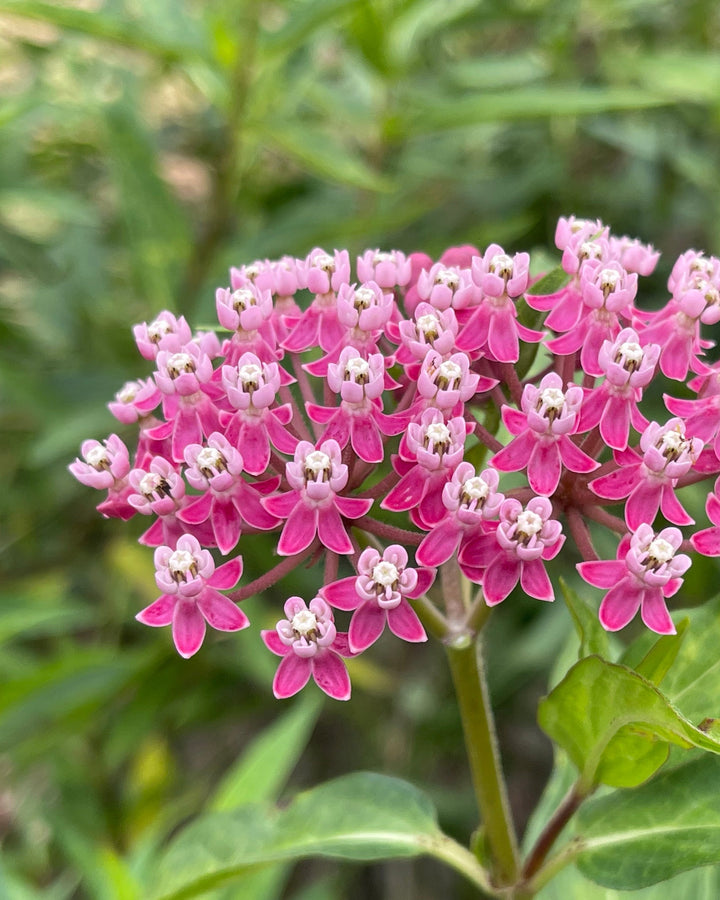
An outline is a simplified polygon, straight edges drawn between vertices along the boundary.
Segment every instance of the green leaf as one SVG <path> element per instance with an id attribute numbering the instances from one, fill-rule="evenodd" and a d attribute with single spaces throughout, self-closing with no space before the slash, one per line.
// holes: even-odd
<path id="1" fill-rule="evenodd" d="M 720 862 L 720 805 L 716 802 L 720 791 L 720 760 L 713 757 L 701 757 L 686 764 L 665 772 L 647 784 L 632 791 L 611 794 L 588 803 L 580 810 L 579 823 L 582 843 L 577 865 L 585 876 L 607 887 L 631 890 L 654 884 L 690 869 Z"/>
<path id="2" fill-rule="evenodd" d="M 275 127 L 268 122 L 255 124 L 262 138 L 293 160 L 310 174 L 342 184 L 377 192 L 391 191 L 392 186 L 389 181 L 374 172 L 363 160 L 347 147 L 342 145 L 335 137 L 321 132 L 312 126 L 300 126 L 285 122 Z"/>
<path id="3" fill-rule="evenodd" d="M 317 719 L 321 706 L 321 701 L 317 696 L 309 695 L 263 732 L 244 752 L 236 764 L 225 776 L 207 807 L 214 811 L 224 811 L 246 804 L 276 799 L 305 747 Z"/>
<path id="4" fill-rule="evenodd" d="M 592 608 L 561 578 L 560 583 L 562 593 L 567 606 L 571 614 L 580 642 L 578 659 L 595 654 L 605 658 L 609 655 L 609 639 L 608 634 L 599 622 L 596 610 Z"/>
<path id="5" fill-rule="evenodd" d="M 689 619 L 685 618 L 677 626 L 676 635 L 667 635 L 659 637 L 647 653 L 635 668 L 636 672 L 656 685 L 660 685 L 676 659 L 681 649 L 689 624 Z"/>
<path id="6" fill-rule="evenodd" d="M 256 867 L 279 861 L 321 856 L 353 860 L 377 860 L 430 854 L 446 861 L 480 886 L 487 886 L 484 872 L 469 851 L 440 832 L 432 803 L 423 793 L 401 780 L 371 773 L 356 773 L 332 781 L 301 794 L 285 809 L 261 805 L 205 816 L 187 828 L 170 847 L 158 866 L 154 898 L 167 900 L 193 897 L 238 877 Z"/>
<path id="7" fill-rule="evenodd" d="M 652 683 L 628 668 L 591 656 L 579 661 L 539 707 L 539 723 L 549 736 L 567 751 L 581 773 L 581 789 L 590 790 L 597 782 L 619 787 L 632 787 L 649 778 L 666 760 L 670 743 L 684 748 L 697 747 L 720 754 L 720 740 L 695 726 L 674 708 Z"/>
<path id="8" fill-rule="evenodd" d="M 408 131 L 415 135 L 471 126 L 485 122 L 590 115 L 615 111 L 642 109 L 671 104 L 670 100 L 653 91 L 624 88 L 600 87 L 578 87 L 570 85 L 524 88 L 507 91 L 482 92 L 464 97 L 434 97 L 429 101 L 425 93 L 406 99 L 408 108 L 416 111 L 407 123 Z"/>
<path id="9" fill-rule="evenodd" d="M 545 296 L 555 294 L 569 283 L 570 277 L 560 265 L 548 272 L 533 284 L 528 292 L 532 296 Z"/>

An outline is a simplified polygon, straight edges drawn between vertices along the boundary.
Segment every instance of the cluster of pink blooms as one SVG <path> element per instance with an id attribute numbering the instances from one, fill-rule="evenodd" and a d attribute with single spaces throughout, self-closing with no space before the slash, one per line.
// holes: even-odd
<path id="1" fill-rule="evenodd" d="M 496 606 L 517 587 L 539 601 L 555 599 L 546 567 L 570 536 L 579 573 L 590 584 L 605 591 L 598 617 L 607 630 L 623 629 L 639 611 L 646 626 L 663 635 L 675 631 L 665 601 L 678 590 L 691 561 L 685 550 L 720 556 L 720 479 L 706 505 L 712 526 L 684 538 L 678 526 L 694 524 L 675 492 L 684 486 L 720 473 L 720 365 L 705 361 L 701 325 L 720 321 L 720 260 L 689 250 L 672 267 L 667 305 L 653 312 L 635 306 L 639 277 L 652 273 L 659 254 L 636 240 L 613 236 L 600 221 L 561 218 L 556 234 L 566 285 L 549 296 L 530 274 L 528 253 L 507 254 L 499 245 L 451 247 L 437 262 L 421 253 L 366 251 L 352 268 L 348 251 L 313 250 L 305 259 L 286 257 L 231 269 L 229 286 L 216 291 L 218 331 L 193 333 L 184 318 L 166 312 L 134 329 L 138 350 L 155 368 L 149 377 L 124 385 L 108 408 L 119 421 L 140 431 L 132 454 L 119 436 L 87 441 L 70 469 L 80 482 L 107 493 L 98 508 L 106 517 L 149 517 L 141 542 L 154 548 L 159 598 L 136 617 L 148 626 L 170 626 L 177 652 L 188 658 L 201 647 L 207 626 L 233 632 L 250 624 L 237 603 L 268 588 L 300 565 L 324 561 L 324 579 L 311 602 L 292 595 L 275 630 L 261 632 L 267 648 L 281 658 L 273 686 L 276 697 L 291 697 L 312 678 L 330 697 L 348 699 L 351 685 L 344 660 L 368 649 L 386 629 L 405 642 L 425 641 L 422 608 L 444 609 L 436 570 L 455 558 L 465 576 L 482 587 L 477 602 Z M 264 575 L 226 595 L 241 579 L 245 535 L 274 532 L 277 552 Z M 649 421 L 640 409 L 643 394 L 659 372 L 693 391 L 695 400 L 665 395 L 666 421 Z M 590 533 L 600 525 L 618 535 L 617 559 L 599 559 Z M 337 630 L 336 610 L 347 613 L 348 631 Z M 516 474 L 500 492 L 502 473 Z M 356 573 L 338 579 L 341 564 Z"/>

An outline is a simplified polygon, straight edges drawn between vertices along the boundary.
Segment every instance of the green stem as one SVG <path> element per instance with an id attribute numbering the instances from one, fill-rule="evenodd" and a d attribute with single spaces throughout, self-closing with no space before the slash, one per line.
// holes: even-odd
<path id="1" fill-rule="evenodd" d="M 454 685 L 459 705 L 474 788 L 494 866 L 494 874 L 498 883 L 508 885 L 516 883 L 519 875 L 519 866 L 517 842 L 504 783 L 481 651 L 480 642 L 467 635 L 464 640 L 456 640 L 446 647 Z"/>

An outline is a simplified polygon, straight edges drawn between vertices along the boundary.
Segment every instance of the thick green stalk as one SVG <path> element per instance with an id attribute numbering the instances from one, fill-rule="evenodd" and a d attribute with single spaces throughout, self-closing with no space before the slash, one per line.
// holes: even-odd
<path id="1" fill-rule="evenodd" d="M 517 882 L 519 874 L 518 847 L 502 772 L 479 639 L 466 635 L 459 637 L 446 646 L 449 662 L 462 720 L 466 746 L 474 788 L 484 827 L 485 834 L 493 862 L 493 873 L 498 884 L 511 885 Z"/>

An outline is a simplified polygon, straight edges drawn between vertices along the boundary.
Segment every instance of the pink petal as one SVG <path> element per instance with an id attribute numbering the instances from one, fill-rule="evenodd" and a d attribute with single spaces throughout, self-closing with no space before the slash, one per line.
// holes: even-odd
<path id="1" fill-rule="evenodd" d="M 312 670 L 312 659 L 299 657 L 293 653 L 289 653 L 281 661 L 275 674 L 273 682 L 273 692 L 275 697 L 279 699 L 285 699 L 297 693 L 308 683 Z"/>
<path id="2" fill-rule="evenodd" d="M 286 522 L 278 543 L 277 552 L 285 556 L 294 555 L 306 549 L 313 541 L 316 535 L 318 527 L 318 511 L 316 507 L 310 507 L 301 501 L 296 504 Z M 272 498 L 266 498 L 265 503 Z"/>
<path id="3" fill-rule="evenodd" d="M 489 565 L 484 575 L 483 584 L 485 599 L 488 606 L 494 606 L 506 599 L 516 585 L 520 576 L 521 565 L 520 561 L 504 553 L 500 552 Z"/>
<path id="4" fill-rule="evenodd" d="M 643 598 L 644 590 L 635 582 L 630 579 L 623 579 L 623 581 L 611 589 L 604 598 L 601 604 L 599 612 L 599 621 L 607 631 L 617 631 L 626 626 L 635 616 Z"/>
<path id="5" fill-rule="evenodd" d="M 330 649 L 323 653 L 318 653 L 313 660 L 312 672 L 315 683 L 329 696 L 338 700 L 349 700 L 351 692 L 350 679 L 345 665 L 340 657 Z"/>
<path id="6" fill-rule="evenodd" d="M 507 405 L 503 405 L 501 411 L 502 420 L 507 429 L 514 435 L 518 435 L 528 427 L 526 414 Z"/>
<path id="7" fill-rule="evenodd" d="M 436 576 L 436 570 L 433 568 L 426 568 L 420 567 L 415 570 L 417 574 L 417 583 L 413 589 L 407 591 L 406 596 L 415 599 L 421 596 L 427 591 L 434 581 Z"/>
<path id="8" fill-rule="evenodd" d="M 427 475 L 426 471 L 418 465 L 414 465 L 391 490 L 380 505 L 384 509 L 395 511 L 405 511 L 417 506 L 425 490 Z"/>
<path id="9" fill-rule="evenodd" d="M 243 520 L 253 527 L 262 530 L 270 530 L 280 523 L 278 519 L 267 511 L 262 505 L 258 491 L 251 485 L 242 485 L 238 494 L 234 494 L 233 501 Z"/>
<path id="10" fill-rule="evenodd" d="M 247 617 L 230 599 L 211 588 L 206 588 L 197 598 L 197 605 L 208 623 L 214 628 L 221 631 L 237 631 L 250 625 Z"/>
<path id="11" fill-rule="evenodd" d="M 265 425 L 267 434 L 275 447 L 283 453 L 293 454 L 299 440 L 283 427 L 283 419 L 287 425 L 292 417 L 292 413 L 288 406 L 289 415 L 279 414 L 287 407 L 279 407 L 270 411 L 270 415 L 265 418 Z M 281 366 L 280 371 L 284 371 Z M 246 465 L 246 470 L 250 471 Z"/>
<path id="12" fill-rule="evenodd" d="M 373 500 L 362 498 L 341 496 L 339 495 L 335 497 L 335 505 L 344 517 L 352 519 L 356 519 L 368 513 L 373 504 Z"/>
<path id="13" fill-rule="evenodd" d="M 487 343 L 489 351 L 497 361 L 512 363 L 517 362 L 519 358 L 519 342 L 514 319 L 509 310 L 505 312 L 498 312 L 490 317 Z"/>
<path id="14" fill-rule="evenodd" d="M 416 554 L 417 561 L 426 566 L 438 566 L 450 559 L 456 551 L 462 534 L 462 529 L 451 519 L 447 519 L 434 526 L 430 533 L 426 535 L 417 549 Z"/>
<path id="15" fill-rule="evenodd" d="M 373 418 L 369 415 L 361 417 L 352 417 L 350 425 L 350 434 L 352 447 L 360 458 L 369 463 L 381 463 L 384 457 L 384 448 L 378 428 Z"/>
<path id="16" fill-rule="evenodd" d="M 627 447 L 630 427 L 630 402 L 620 398 L 610 396 L 600 422 L 600 433 L 607 444 L 614 449 L 623 450 Z"/>
<path id="17" fill-rule="evenodd" d="M 172 624 L 172 633 L 175 646 L 179 654 L 185 658 L 189 658 L 198 651 L 203 642 L 205 631 L 205 620 L 194 600 L 178 600 L 175 607 Z"/>
<path id="18" fill-rule="evenodd" d="M 578 563 L 577 568 L 582 578 L 593 586 L 601 588 L 611 588 L 618 584 L 627 574 L 627 568 L 624 562 L 620 560 L 597 560 Z"/>
<path id="19" fill-rule="evenodd" d="M 706 504 L 706 512 L 711 522 L 716 525 L 720 525 L 720 499 L 714 494 L 710 494 L 707 499 Z"/>
<path id="20" fill-rule="evenodd" d="M 184 462 L 184 448 L 190 444 L 197 444 L 202 442 L 202 431 L 200 421 L 194 407 L 181 405 L 175 417 L 172 436 L 172 457 L 179 462 Z"/>
<path id="21" fill-rule="evenodd" d="M 516 437 L 503 449 L 494 455 L 490 461 L 490 465 L 503 472 L 513 472 L 522 470 L 526 467 L 537 440 L 533 432 L 528 428 Z"/>
<path id="22" fill-rule="evenodd" d="M 654 480 L 644 480 L 631 492 L 625 507 L 625 519 L 630 529 L 634 531 L 643 523 L 652 524 L 657 514 L 660 504 L 663 485 L 659 482 Z"/>
<path id="23" fill-rule="evenodd" d="M 356 590 L 356 576 L 352 576 L 324 585 L 319 592 L 321 597 L 333 607 L 344 610 L 354 610 L 363 602 L 363 598 L 359 596 Z"/>
<path id="24" fill-rule="evenodd" d="M 277 633 L 277 631 L 273 629 L 274 630 L 261 630 L 261 637 L 268 649 L 278 656 L 285 656 L 292 652 L 290 647 L 284 644 Z"/>
<path id="25" fill-rule="evenodd" d="M 525 593 L 534 598 L 545 601 L 554 601 L 554 596 L 553 589 L 549 578 L 542 562 L 538 558 L 537 560 L 527 561 L 523 563 L 520 577 L 521 586 Z"/>
<path id="26" fill-rule="evenodd" d="M 688 514 L 676 496 L 672 485 L 668 483 L 662 487 L 660 506 L 663 516 L 675 525 L 685 526 L 694 524 L 694 520 Z"/>
<path id="27" fill-rule="evenodd" d="M 267 470 L 270 458 L 270 447 L 266 430 L 263 424 L 253 425 L 244 420 L 240 427 L 237 439 L 235 443 L 243 456 L 243 469 L 253 475 L 260 475 Z"/>
<path id="28" fill-rule="evenodd" d="M 213 506 L 211 523 L 217 545 L 223 555 L 229 553 L 237 544 L 241 534 L 241 517 L 232 501 L 220 502 L 217 498 Z"/>
<path id="29" fill-rule="evenodd" d="M 272 515 L 282 519 L 289 517 L 296 505 L 302 502 L 299 494 L 295 491 L 289 491 L 285 493 L 261 498 L 261 505 Z"/>
<path id="30" fill-rule="evenodd" d="M 243 568 L 242 557 L 239 556 L 229 560 L 220 566 L 216 568 L 212 576 L 208 579 L 208 583 L 213 587 L 222 590 L 231 588 L 237 583 L 242 574 Z"/>
<path id="31" fill-rule="evenodd" d="M 212 493 L 208 490 L 205 494 L 199 497 L 177 512 L 177 516 L 181 521 L 190 524 L 199 524 L 204 522 L 210 517 L 213 498 Z"/>
<path id="32" fill-rule="evenodd" d="M 698 532 L 691 536 L 690 540 L 692 545 L 698 553 L 708 556 L 720 556 L 720 527 L 714 526 Z"/>
<path id="33" fill-rule="evenodd" d="M 387 621 L 390 631 L 398 637 L 409 642 L 423 642 L 427 640 L 427 635 L 418 617 L 408 602 L 403 598 L 398 606 L 387 611 Z"/>
<path id="34" fill-rule="evenodd" d="M 641 609 L 641 615 L 644 622 L 650 629 L 660 634 L 675 634 L 676 630 L 665 604 L 660 588 L 653 590 L 647 590 L 643 599 Z"/>
<path id="35" fill-rule="evenodd" d="M 620 499 L 629 495 L 640 479 L 640 463 L 621 467 L 607 475 L 592 480 L 589 484 L 590 489 L 599 496 L 608 499 Z"/>
<path id="36" fill-rule="evenodd" d="M 359 653 L 364 651 L 378 639 L 384 630 L 386 619 L 386 612 L 371 600 L 362 604 L 353 615 L 348 632 L 350 648 L 355 652 Z"/>
<path id="37" fill-rule="evenodd" d="M 153 627 L 158 627 L 165 626 L 171 623 L 175 605 L 178 601 L 176 596 L 168 595 L 161 595 L 151 604 L 136 615 L 136 619 L 146 625 Z"/>
<path id="38" fill-rule="evenodd" d="M 551 495 L 557 488 L 560 478 L 562 468 L 560 451 L 556 440 L 547 443 L 541 439 L 535 445 L 527 465 L 527 475 L 530 486 L 536 494 L 547 496 Z"/>
<path id="39" fill-rule="evenodd" d="M 560 435 L 558 442 L 562 463 L 571 471 L 578 473 L 587 473 L 596 469 L 599 467 L 599 463 L 585 453 L 566 435 Z"/>
<path id="40" fill-rule="evenodd" d="M 348 554 L 353 552 L 353 545 L 346 531 L 339 512 L 334 504 L 324 508 L 317 508 L 317 534 L 322 544 L 330 550 L 339 554 Z"/>

